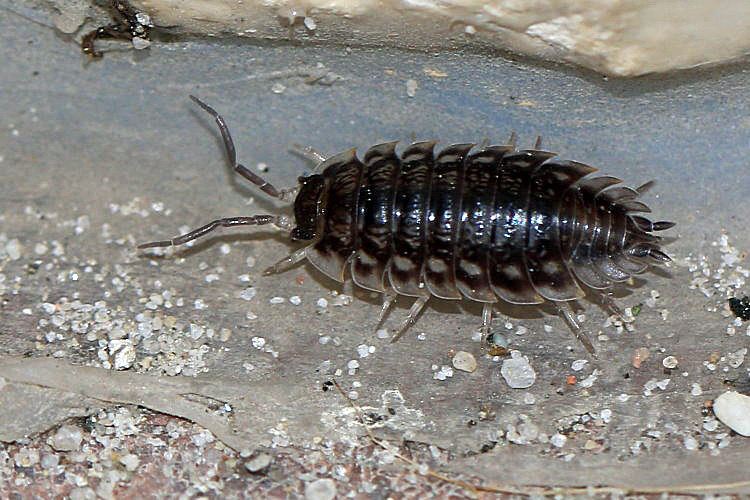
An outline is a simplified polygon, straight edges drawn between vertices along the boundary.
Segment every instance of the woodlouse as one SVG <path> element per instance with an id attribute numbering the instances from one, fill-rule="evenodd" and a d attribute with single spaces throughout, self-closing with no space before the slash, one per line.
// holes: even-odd
<path id="1" fill-rule="evenodd" d="M 577 162 L 558 160 L 555 155 L 538 149 L 517 150 L 512 136 L 510 145 L 484 147 L 472 152 L 475 144 L 454 144 L 434 154 L 435 141 L 413 143 L 398 155 L 395 142 L 374 145 L 359 160 L 353 149 L 326 158 L 308 147 L 302 151 L 318 164 L 311 175 L 299 177 L 299 187 L 281 191 L 236 161 L 234 143 L 222 117 L 213 109 L 194 96 L 190 97 L 217 121 L 233 169 L 270 196 L 284 200 L 294 197 L 294 223 L 284 216 L 260 215 L 219 219 L 173 239 L 141 244 L 138 249 L 179 245 L 195 239 L 219 227 L 273 224 L 290 232 L 291 239 L 306 245 L 263 272 L 273 274 L 307 258 L 322 273 L 342 283 L 348 269 L 356 285 L 385 294 L 378 328 L 398 295 L 417 297 L 394 340 L 413 324 L 431 296 L 447 299 L 468 299 L 484 303 L 481 332 L 488 333 L 494 304 L 500 299 L 515 304 L 539 304 L 545 301 L 553 302 L 586 348 L 593 353 L 593 347 L 576 322 L 569 304 L 585 295 L 580 283 L 598 292 L 607 307 L 622 315 L 607 292 L 616 283 L 644 271 L 650 263 L 670 261 L 658 245 L 660 238 L 650 233 L 673 227 L 673 222 L 653 222 L 637 213 L 648 213 L 651 209 L 636 199 L 648 184 L 636 189 L 612 185 L 622 182 L 612 176 L 590 176 L 597 169 Z"/>

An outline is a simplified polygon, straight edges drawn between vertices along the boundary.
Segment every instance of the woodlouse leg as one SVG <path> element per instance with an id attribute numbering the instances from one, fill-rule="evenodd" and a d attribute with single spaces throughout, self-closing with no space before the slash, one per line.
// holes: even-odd
<path id="1" fill-rule="evenodd" d="M 481 333 L 483 343 L 491 331 L 491 325 L 493 309 L 494 303 L 486 303 L 483 305 L 482 316 L 482 323 L 478 331 Z"/>
<path id="2" fill-rule="evenodd" d="M 566 307 L 561 306 L 557 301 L 553 301 L 553 302 L 559 313 L 565 320 L 577 338 L 592 357 L 596 358 L 596 355 L 594 347 L 587 335 L 576 321 L 572 307 L 569 302 L 566 302 Z"/>
<path id="3" fill-rule="evenodd" d="M 151 242 L 136 246 L 138 250 L 159 247 L 178 246 L 201 237 L 210 232 L 220 227 L 231 227 L 241 225 L 263 225 L 276 223 L 282 226 L 288 225 L 288 218 L 284 216 L 266 215 L 257 215 L 246 217 L 233 217 L 218 219 L 187 233 L 171 239 Z"/>
<path id="4" fill-rule="evenodd" d="M 300 189 L 300 186 L 296 186 L 288 189 L 282 189 L 279 196 L 279 200 L 286 202 L 293 201 L 296 197 L 296 196 Z"/>
<path id="5" fill-rule="evenodd" d="M 390 342 L 392 343 L 397 341 L 410 327 L 414 325 L 418 317 L 431 297 L 429 296 L 422 296 L 417 298 L 410 309 L 408 316 L 397 333 L 391 338 Z"/>
<path id="6" fill-rule="evenodd" d="M 509 139 L 507 145 L 512 147 L 515 148 L 516 148 L 517 136 L 516 132 L 514 131 L 512 131 Z"/>
<path id="7" fill-rule="evenodd" d="M 388 313 L 391 308 L 397 297 L 396 291 L 389 290 L 384 293 L 383 298 L 383 302 L 377 325 L 376 326 L 376 330 L 380 329 L 386 318 Z"/>
<path id="8" fill-rule="evenodd" d="M 291 150 L 296 153 L 302 156 L 312 162 L 318 165 L 322 163 L 326 160 L 326 157 L 310 146 L 302 145 L 295 143 L 291 143 Z"/>
<path id="9" fill-rule="evenodd" d="M 517 135 L 516 131 L 512 131 L 510 136 L 506 144 L 514 148 L 516 147 L 517 139 Z"/>
<path id="10" fill-rule="evenodd" d="M 533 148 L 535 150 L 541 150 L 542 144 L 542 137 L 538 135 Z"/>
<path id="11" fill-rule="evenodd" d="M 601 298 L 603 305 L 607 308 L 610 313 L 615 315 L 619 317 L 619 319 L 623 320 L 627 317 L 624 312 L 616 303 L 613 298 L 611 294 L 607 292 L 604 292 L 599 294 Z"/>
<path id="12" fill-rule="evenodd" d="M 190 98 L 200 106 L 214 118 L 220 131 L 228 158 L 234 169 L 237 173 L 259 187 L 261 191 L 275 198 L 282 198 L 287 193 L 280 191 L 271 184 L 236 161 L 236 150 L 229 130 L 223 118 L 212 108 L 191 94 Z"/>
<path id="13" fill-rule="evenodd" d="M 263 271 L 262 275 L 266 276 L 284 271 L 295 264 L 305 259 L 306 255 L 305 251 L 306 247 L 298 250 Z"/>

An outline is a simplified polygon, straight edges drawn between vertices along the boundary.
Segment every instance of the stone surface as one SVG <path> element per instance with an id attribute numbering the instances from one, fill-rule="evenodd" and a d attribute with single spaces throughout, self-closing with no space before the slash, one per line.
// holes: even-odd
<path id="1" fill-rule="evenodd" d="M 286 26 L 295 25 L 295 37 L 337 44 L 382 44 L 413 49 L 430 50 L 489 45 L 547 59 L 570 62 L 611 75 L 632 76 L 730 60 L 750 50 L 750 4 L 744 0 L 729 0 L 719 3 L 706 1 L 592 0 L 518 2 L 514 0 L 427 0 L 416 2 L 393 0 L 275 0 L 251 2 L 236 0 L 202 1 L 136 0 L 132 3 L 149 13 L 157 25 L 175 27 L 184 31 L 214 35 L 232 33 L 239 37 L 287 39 L 289 35 Z"/>
<path id="2" fill-rule="evenodd" d="M 441 472 L 472 474 L 479 483 L 613 485 L 637 492 L 646 477 L 653 486 L 727 485 L 747 479 L 746 438 L 703 428 L 706 403 L 724 392 L 729 379 L 743 392 L 748 362 L 731 355 L 747 347 L 746 327 L 726 309 L 729 292 L 746 294 L 747 219 L 742 148 L 748 132 L 750 73 L 744 69 L 697 69 L 685 74 L 625 80 L 605 79 L 575 70 L 462 52 L 431 55 L 376 48 L 254 43 L 232 44 L 225 40 L 155 41 L 147 51 L 133 51 L 126 42 L 97 61 L 83 60 L 76 45 L 49 29 L 3 10 L 0 20 L 0 99 L 3 111 L 0 117 L 0 342 L 3 367 L 0 395 L 0 435 L 9 458 L 0 453 L 2 476 L 26 498 L 59 476 L 82 497 L 130 488 L 135 496 L 149 475 L 168 463 L 171 478 L 200 478 L 230 487 L 259 483 L 230 449 L 262 449 L 275 457 L 262 484 L 282 488 L 289 453 L 326 453 L 311 464 L 299 486 L 322 477 L 348 478 L 352 456 L 372 455 L 363 482 L 391 470 L 404 471 L 403 487 L 438 485 L 393 454 L 413 457 L 422 446 L 433 446 L 443 458 L 424 460 Z M 635 187 L 652 178 L 658 183 L 644 197 L 656 218 L 677 221 L 666 249 L 675 262 L 614 290 L 620 307 L 644 304 L 630 330 L 618 331 L 595 300 L 578 300 L 598 356 L 590 357 L 551 307 L 498 304 L 494 329 L 508 333 L 509 347 L 527 356 L 538 377 L 529 389 L 509 390 L 499 371 L 505 355 L 490 356 L 472 336 L 482 317 L 479 303 L 431 300 L 416 326 L 394 344 L 373 332 L 381 304 L 365 291 L 346 291 L 310 266 L 300 265 L 279 275 L 263 276 L 261 271 L 297 248 L 270 228 L 227 229 L 165 258 L 138 257 L 132 249 L 137 243 L 169 237 L 222 216 L 292 212 L 230 173 L 214 122 L 189 100 L 188 93 L 199 96 L 222 113 L 233 134 L 239 160 L 280 188 L 293 187 L 298 176 L 314 167 L 287 151 L 291 142 L 309 144 L 324 155 L 392 140 L 441 140 L 441 144 L 503 140 L 515 129 L 524 148 L 542 133 L 546 149 L 597 167 Z M 157 421 L 146 442 L 129 443 L 147 429 L 121 436 L 88 429 L 99 417 L 134 405 Z M 66 422 L 82 426 L 87 446 L 71 453 L 84 462 L 63 459 L 46 474 L 47 432 Z M 432 366 L 447 366 L 458 349 L 474 354 L 477 370 L 434 381 Z M 137 355 L 131 367 L 117 372 L 109 340 L 132 339 Z M 332 381 L 348 395 L 356 391 L 363 418 L 393 450 L 381 450 L 368 441 L 356 411 Z M 519 447 L 498 432 L 527 421 L 539 429 L 537 439 Z M 25 472 L 13 460 L 20 448 L 38 447 L 39 460 Z M 408 298 L 397 303 L 383 327 L 393 331 L 409 310 Z M 140 464 L 133 475 L 110 452 L 139 454 Z M 629 363 L 633 350 L 646 345 L 654 355 L 636 369 Z M 108 461 L 117 478 L 74 467 Z M 8 257 L 5 244 L 16 238 L 23 248 L 17 261 Z M 329 86 L 308 81 L 324 72 L 342 76 Z M 678 369 L 665 376 L 662 355 L 678 357 Z M 358 491 L 358 483 L 336 482 L 339 496 Z M 646 382 L 672 379 L 644 396 Z M 150 484 L 180 486 L 178 480 L 158 477 Z M 419 81 L 414 97 L 406 96 L 407 79 Z M 193 457 L 205 457 L 207 470 L 195 471 Z M 257 296 L 248 301 L 237 296 L 250 285 Z M 567 382 L 569 375 L 593 383 L 589 388 Z M 377 346 L 375 352 L 360 358 L 362 344 Z M 196 450 L 185 459 L 179 449 L 185 442 Z M 605 446 L 585 451 L 588 438 Z M 33 250 L 38 242 L 50 249 L 41 256 Z M 578 359 L 590 360 L 577 372 L 571 367 Z M 605 408 L 612 411 L 610 423 L 599 417 Z M 360 365 L 350 374 L 347 363 L 356 359 Z M 35 456 L 20 454 L 23 464 Z"/>

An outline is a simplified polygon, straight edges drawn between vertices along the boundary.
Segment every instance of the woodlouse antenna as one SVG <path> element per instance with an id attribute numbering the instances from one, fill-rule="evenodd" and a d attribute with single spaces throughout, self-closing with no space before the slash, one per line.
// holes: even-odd
<path id="1" fill-rule="evenodd" d="M 288 225 L 288 218 L 284 216 L 264 215 L 257 215 L 246 217 L 233 217 L 218 219 L 211 222 L 201 227 L 172 239 L 152 242 L 139 245 L 137 249 L 141 250 L 143 249 L 159 247 L 178 246 L 201 237 L 219 227 L 230 227 L 242 225 L 258 225 L 275 224 L 283 227 Z"/>
<path id="2" fill-rule="evenodd" d="M 286 230 L 292 229 L 287 216 L 280 216 L 263 214 L 251 216 L 232 217 L 217 219 L 187 233 L 168 240 L 154 241 L 137 246 L 138 250 L 161 247 L 177 246 L 199 238 L 220 227 L 230 227 L 242 225 L 261 225 L 274 224 Z M 191 94 L 190 98 L 200 106 L 214 118 L 220 131 L 228 158 L 233 167 L 234 171 L 259 187 L 261 191 L 275 198 L 282 199 L 296 190 L 280 190 L 236 161 L 236 150 L 229 130 L 222 116 L 211 107 Z"/>
<path id="3" fill-rule="evenodd" d="M 200 106 L 214 118 L 220 131 L 228 158 L 234 169 L 237 173 L 259 187 L 260 190 L 272 197 L 282 199 L 285 193 L 284 191 L 280 191 L 271 184 L 236 161 L 236 150 L 229 130 L 222 116 L 211 107 L 192 95 L 189 97 Z"/>

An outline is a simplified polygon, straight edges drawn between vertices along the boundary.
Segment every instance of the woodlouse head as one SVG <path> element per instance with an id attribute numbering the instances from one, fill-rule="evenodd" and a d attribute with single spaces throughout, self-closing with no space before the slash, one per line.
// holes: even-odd
<path id="1" fill-rule="evenodd" d="M 324 208 L 324 201 L 326 189 L 326 184 L 322 175 L 316 174 L 299 178 L 300 190 L 295 199 L 294 204 L 294 211 L 296 226 L 291 232 L 292 241 L 311 240 L 317 237 L 319 233 L 319 225 Z"/>

